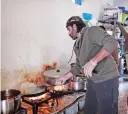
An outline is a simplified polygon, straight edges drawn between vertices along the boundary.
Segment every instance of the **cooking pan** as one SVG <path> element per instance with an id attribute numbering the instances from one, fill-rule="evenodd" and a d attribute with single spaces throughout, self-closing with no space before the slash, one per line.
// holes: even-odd
<path id="1" fill-rule="evenodd" d="M 45 82 L 51 85 L 55 85 L 53 86 L 57 85 L 57 78 L 58 78 L 65 75 L 68 71 L 69 73 L 69 69 L 58 69 L 60 70 L 52 69 L 54 70 L 49 70 L 44 72 L 43 75 L 45 79 Z"/>
<path id="2" fill-rule="evenodd" d="M 47 92 L 48 90 L 46 86 L 35 86 L 37 87 L 33 87 L 27 88 L 27 92 L 26 93 L 22 93 L 22 97 L 35 97 L 43 94 Z"/>

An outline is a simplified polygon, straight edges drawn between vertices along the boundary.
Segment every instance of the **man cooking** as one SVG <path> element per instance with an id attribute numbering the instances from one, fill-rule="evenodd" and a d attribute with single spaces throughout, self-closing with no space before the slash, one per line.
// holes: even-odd
<path id="1" fill-rule="evenodd" d="M 115 39 L 105 31 L 101 28 L 96 26 L 86 28 L 85 24 L 82 19 L 78 16 L 71 16 L 73 17 L 69 18 L 66 24 L 66 27 L 69 33 L 69 36 L 74 40 L 76 40 L 73 48 L 76 55 L 76 63 L 74 67 L 67 74 L 62 77 L 58 78 L 58 84 L 63 84 L 69 79 L 73 77 L 73 75 L 77 75 L 83 70 L 85 76 L 87 76 L 87 86 L 86 98 L 85 103 L 84 114 L 95 114 L 98 112 L 101 114 L 117 114 L 118 110 L 118 88 L 119 84 L 118 79 L 119 74 L 117 66 L 111 54 L 113 52 L 117 45 L 117 43 Z"/>

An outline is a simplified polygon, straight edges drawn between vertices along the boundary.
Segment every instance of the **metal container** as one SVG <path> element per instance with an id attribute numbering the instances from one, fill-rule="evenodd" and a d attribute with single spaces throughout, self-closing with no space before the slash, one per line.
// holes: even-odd
<path id="1" fill-rule="evenodd" d="M 69 88 L 72 90 L 77 91 L 81 90 L 85 90 L 85 82 L 83 81 L 71 81 L 69 85 Z"/>
<path id="2" fill-rule="evenodd" d="M 45 76 L 44 78 L 46 83 L 52 85 L 58 85 L 56 84 L 57 82 L 57 78 L 47 77 Z"/>
<path id="3" fill-rule="evenodd" d="M 68 71 L 69 73 L 69 69 L 59 69 L 59 71 L 58 73 L 56 69 L 52 69 L 54 70 L 49 70 L 44 72 L 43 75 L 46 83 L 47 83 L 51 85 L 58 85 L 57 82 L 58 78 L 64 76 Z"/>
<path id="4" fill-rule="evenodd" d="M 70 107 L 68 107 L 66 108 L 65 113 L 66 114 L 78 114 L 78 102 L 73 103 Z"/>
<path id="5" fill-rule="evenodd" d="M 82 90 L 86 90 L 86 88 L 87 78 L 85 76 L 81 76 L 77 75 L 78 76 L 73 76 L 72 80 L 70 82 L 69 87 L 70 89 L 75 91 Z"/>
<path id="6" fill-rule="evenodd" d="M 18 111 L 19 107 L 20 109 L 21 101 L 20 100 L 21 96 L 21 92 L 17 90 L 11 89 L 7 90 L 9 89 L 1 91 L 1 100 L 0 104 L 1 108 L 1 114 L 13 114 Z"/>

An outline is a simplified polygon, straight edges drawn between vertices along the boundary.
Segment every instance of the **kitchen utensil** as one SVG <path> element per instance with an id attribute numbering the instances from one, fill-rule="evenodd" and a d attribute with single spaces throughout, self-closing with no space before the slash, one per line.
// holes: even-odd
<path id="1" fill-rule="evenodd" d="M 78 75 L 77 76 L 73 76 L 73 78 L 70 82 L 69 87 L 70 89 L 75 91 L 82 90 L 86 90 L 86 81 L 87 83 L 86 77 L 82 77 Z"/>
<path id="2" fill-rule="evenodd" d="M 13 89 L 7 89 L 2 91 L 1 92 L 1 100 L 0 104 L 1 108 L 1 113 L 4 114 L 13 114 L 18 111 L 18 110 L 20 107 L 21 102 L 20 101 L 21 96 L 21 92 L 17 90 Z"/>
<path id="3" fill-rule="evenodd" d="M 57 78 L 58 78 L 65 75 L 68 71 L 69 73 L 69 69 L 58 69 L 60 70 L 52 69 L 54 70 L 49 70 L 44 72 L 43 75 L 45 79 L 45 82 L 51 85 L 57 85 L 56 82 L 57 82 Z"/>
<path id="4" fill-rule="evenodd" d="M 32 87 L 26 88 L 26 92 L 27 91 L 25 94 L 24 92 L 22 97 L 33 97 L 41 95 L 48 91 L 46 86 L 35 86 L 37 87 Z"/>
<path id="5" fill-rule="evenodd" d="M 81 81 L 71 81 L 69 85 L 69 88 L 74 91 L 83 90 L 85 89 L 85 83 Z"/>

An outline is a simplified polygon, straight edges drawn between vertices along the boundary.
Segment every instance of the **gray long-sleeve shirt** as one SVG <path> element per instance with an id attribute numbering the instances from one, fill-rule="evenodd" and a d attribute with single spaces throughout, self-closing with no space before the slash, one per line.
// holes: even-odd
<path id="1" fill-rule="evenodd" d="M 116 47 L 117 45 L 117 41 L 110 35 L 102 29 L 100 27 L 94 26 L 89 28 L 84 28 L 84 29 L 81 35 L 81 38 L 77 39 L 77 40 L 74 45 L 74 51 L 76 55 L 76 63 L 75 67 L 72 68 L 71 71 L 74 75 L 76 75 L 82 71 L 83 71 L 82 66 L 83 66 L 90 60 L 95 56 L 102 50 L 100 49 L 104 49 L 110 53 L 112 53 Z M 94 82 L 99 82 L 107 80 L 120 75 L 119 74 L 117 67 L 117 66 L 112 56 L 110 55 L 98 63 L 94 70 L 95 72 L 91 78 Z"/>

